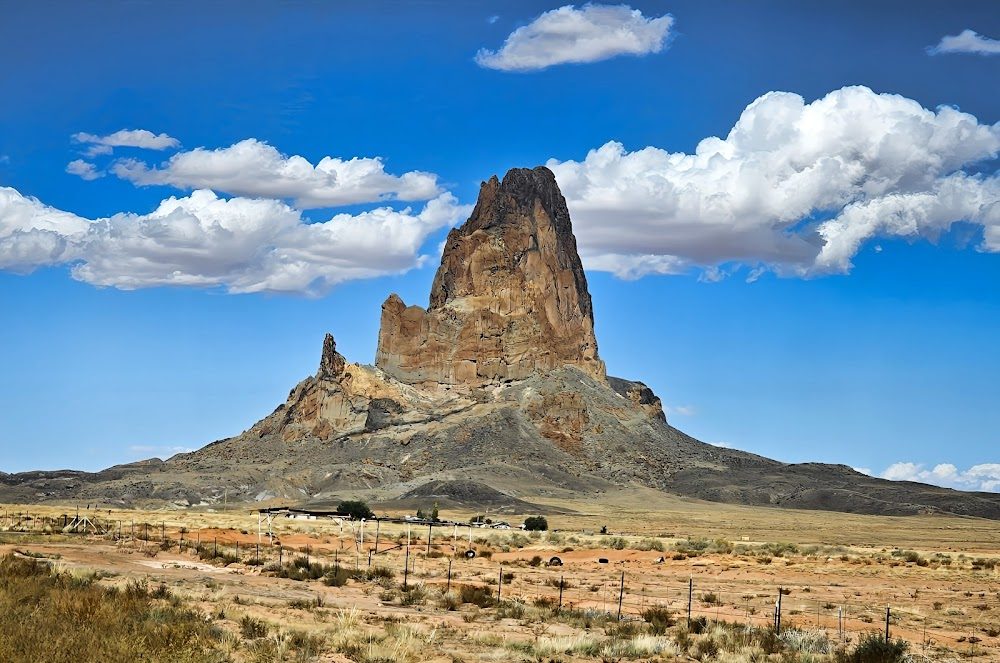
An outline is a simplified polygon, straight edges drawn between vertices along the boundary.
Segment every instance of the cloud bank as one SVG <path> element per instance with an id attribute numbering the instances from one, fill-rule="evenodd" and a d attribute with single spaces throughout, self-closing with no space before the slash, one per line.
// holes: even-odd
<path id="1" fill-rule="evenodd" d="M 966 53 L 982 55 L 995 55 L 1000 54 L 1000 40 L 992 39 L 979 34 L 971 29 L 967 29 L 957 35 L 950 35 L 943 37 L 937 45 L 926 49 L 930 55 L 961 53 Z"/>
<path id="2" fill-rule="evenodd" d="M 474 58 L 481 67 L 507 71 L 527 71 L 543 69 L 557 64 L 594 62 L 622 55 L 638 55 L 660 52 L 665 48 L 674 19 L 668 15 L 656 18 L 645 18 L 641 12 L 626 5 L 611 6 L 588 4 L 579 9 L 569 5 L 546 12 L 530 23 L 516 30 L 507 37 L 502 47 L 495 51 L 481 49 Z"/>
<path id="3" fill-rule="evenodd" d="M 1000 492 L 1000 464 L 994 463 L 978 464 L 964 471 L 959 471 L 955 465 L 949 463 L 936 465 L 933 469 L 928 470 L 924 469 L 924 465 L 907 462 L 898 462 L 889 467 L 881 474 L 882 478 L 892 480 L 915 481 L 964 490 L 969 490 L 991 492 Z"/>
<path id="4" fill-rule="evenodd" d="M 583 161 L 548 161 L 569 204 L 585 265 L 629 279 L 655 273 L 681 273 L 700 266 L 707 281 L 723 278 L 726 264 L 752 265 L 751 281 L 767 270 L 794 277 L 850 272 L 853 257 L 867 240 L 880 237 L 933 240 L 959 220 L 981 225 L 984 237 L 980 250 L 1000 252 L 1000 179 L 995 175 L 970 174 L 966 169 L 994 160 L 1000 150 L 1000 125 L 981 125 L 975 117 L 946 106 L 932 112 L 911 99 L 849 86 L 808 104 L 797 94 L 774 91 L 748 105 L 726 138 L 710 137 L 701 141 L 693 154 L 671 153 L 651 146 L 632 152 L 613 141 L 589 152 Z"/>
<path id="5" fill-rule="evenodd" d="M 427 258 L 418 251 L 431 232 L 453 224 L 471 211 L 446 193 L 428 202 L 420 212 L 381 208 L 355 215 L 339 214 L 322 223 L 308 223 L 297 210 L 277 200 L 235 198 L 226 200 L 207 190 L 198 190 L 185 197 L 164 199 L 152 213 L 141 215 L 124 213 L 92 221 L 48 206 L 9 187 L 0 187 L 0 268 L 24 274 L 44 266 L 70 265 L 73 278 L 93 285 L 129 289 L 166 285 L 221 288 L 231 293 L 267 292 L 272 293 L 321 294 L 339 282 L 403 272 L 423 264 Z"/>
<path id="6" fill-rule="evenodd" d="M 240 196 L 292 199 L 299 208 L 318 208 L 381 201 L 392 199 L 407 201 L 427 200 L 442 193 L 436 175 L 415 170 L 398 176 L 386 173 L 381 158 L 355 158 L 344 160 L 327 156 L 314 165 L 300 155 L 286 156 L 268 144 L 254 139 L 248 139 L 228 147 L 211 150 L 200 148 L 176 154 L 158 167 L 150 167 L 146 162 L 130 159 L 117 161 L 111 168 L 112 173 L 137 185 L 168 185 L 183 189 L 210 189 Z"/>

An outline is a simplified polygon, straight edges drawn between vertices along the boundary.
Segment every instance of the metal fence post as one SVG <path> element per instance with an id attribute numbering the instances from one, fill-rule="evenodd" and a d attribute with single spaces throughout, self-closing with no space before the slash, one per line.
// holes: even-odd
<path id="1" fill-rule="evenodd" d="M 624 589 L 624 585 L 625 573 L 623 569 L 621 576 L 620 593 L 619 599 L 617 619 L 619 622 L 621 619 L 621 615 L 623 599 Z"/>
<path id="2" fill-rule="evenodd" d="M 690 630 L 692 618 L 693 585 L 693 576 L 689 576 L 689 594 L 688 598 L 687 619 L 687 625 L 689 630 Z"/>
<path id="3" fill-rule="evenodd" d="M 775 626 L 775 631 L 780 634 L 781 622 L 781 615 L 782 593 L 782 589 L 779 585 L 779 594 L 777 603 L 776 607 Z"/>

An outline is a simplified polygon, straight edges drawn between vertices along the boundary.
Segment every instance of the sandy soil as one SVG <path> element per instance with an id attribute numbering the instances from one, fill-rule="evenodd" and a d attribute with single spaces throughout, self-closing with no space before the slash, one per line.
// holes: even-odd
<path id="1" fill-rule="evenodd" d="M 939 657 L 975 655 L 977 660 L 1000 660 L 1000 564 L 972 562 L 1000 557 L 996 523 L 974 519 L 934 517 L 889 518 L 722 508 L 714 513 L 697 504 L 691 509 L 644 515 L 612 509 L 589 516 L 551 518 L 561 531 L 531 538 L 518 531 L 472 530 L 477 558 L 465 560 L 469 529 L 435 528 L 431 556 L 427 555 L 426 528 L 410 527 L 408 548 L 406 525 L 382 526 L 376 555 L 371 531 L 361 547 L 350 528 L 320 521 L 274 520 L 275 544 L 257 533 L 257 516 L 249 513 L 151 512 L 103 513 L 112 533 L 108 537 L 41 535 L 42 522 L 18 517 L 2 520 L 4 513 L 30 511 L 58 517 L 60 508 L 0 507 L 0 555 L 18 551 L 51 558 L 60 569 L 101 572 L 111 584 L 146 578 L 150 584 L 162 583 L 209 614 L 224 611 L 230 620 L 248 614 L 276 624 L 326 633 L 342 611 L 357 611 L 364 628 L 383 629 L 400 621 L 433 634 L 433 646 L 422 647 L 421 659 L 490 658 L 506 641 L 588 633 L 581 625 L 495 617 L 495 608 L 480 609 L 466 604 L 451 612 L 433 601 L 413 606 L 400 606 L 398 596 L 370 582 L 352 581 L 340 588 L 273 577 L 264 567 L 238 563 L 224 567 L 198 559 L 192 548 L 197 542 L 233 553 L 238 542 L 241 560 L 271 563 L 309 556 L 311 561 L 365 569 L 370 563 L 394 570 L 396 581 L 442 590 L 467 585 L 497 588 L 501 573 L 514 575 L 508 584 L 500 584 L 502 598 L 520 598 L 529 606 L 542 597 L 567 607 L 617 615 L 637 619 L 649 606 L 667 606 L 683 619 L 687 614 L 690 587 L 691 615 L 732 622 L 772 624 L 776 601 L 781 593 L 783 626 L 825 630 L 832 640 L 850 640 L 863 631 L 884 629 L 888 604 L 891 635 L 909 640 L 915 651 Z M 737 550 L 686 556 L 677 552 L 688 536 L 728 540 Z M 132 522 L 150 523 L 150 542 L 131 540 Z M 779 556 L 769 544 L 794 541 L 799 551 Z M 614 523 L 615 537 L 597 535 L 598 523 Z M 161 531 L 174 543 L 167 551 L 158 544 Z M 920 561 L 909 561 L 899 547 L 914 551 Z M 645 545 L 662 547 L 665 551 L 633 549 Z M 746 518 L 735 528 L 734 511 Z M 557 555 L 562 566 L 545 565 Z M 27 531 L 3 534 L 4 527 Z M 123 540 L 115 541 L 120 520 Z M 344 660 L 338 654 L 323 660 Z"/>

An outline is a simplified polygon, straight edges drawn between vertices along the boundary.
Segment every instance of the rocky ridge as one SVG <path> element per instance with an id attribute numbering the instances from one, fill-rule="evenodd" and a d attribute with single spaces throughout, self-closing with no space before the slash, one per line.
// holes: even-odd
<path id="1" fill-rule="evenodd" d="M 450 232 L 426 308 L 407 306 L 394 294 L 384 302 L 375 366 L 347 362 L 330 334 L 324 338 L 318 371 L 295 386 L 281 405 L 242 434 L 172 458 L 112 467 L 99 473 L 37 472 L 0 476 L 0 501 L 26 502 L 77 499 L 122 505 L 213 504 L 223 499 L 328 504 L 345 495 L 391 503 L 432 496 L 467 504 L 491 501 L 505 508 L 523 508 L 531 496 L 572 497 L 620 486 L 643 486 L 678 495 L 730 503 L 898 515 L 944 512 L 1000 519 L 1000 496 L 870 478 L 843 466 L 815 464 L 789 465 L 744 452 L 703 444 L 668 425 L 660 400 L 644 383 L 608 376 L 598 353 L 592 304 L 566 205 L 550 170 L 516 169 L 482 184 L 479 200 L 468 222 Z"/>

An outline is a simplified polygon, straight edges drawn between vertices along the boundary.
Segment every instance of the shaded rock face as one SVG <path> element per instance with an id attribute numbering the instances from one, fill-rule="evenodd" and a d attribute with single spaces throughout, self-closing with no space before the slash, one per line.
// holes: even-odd
<path id="1" fill-rule="evenodd" d="M 328 440 L 337 435 L 357 433 L 384 426 L 387 419 L 403 410 L 398 401 L 404 400 L 398 390 L 377 377 L 370 368 L 348 362 L 337 350 L 333 336 L 327 333 L 324 339 L 320 365 L 316 375 L 305 379 L 292 389 L 285 404 L 253 428 L 259 437 L 279 432 L 285 442 L 309 436 Z"/>
<path id="2" fill-rule="evenodd" d="M 509 170 L 501 183 L 495 176 L 482 184 L 476 208 L 466 223 L 450 232 L 433 285 L 428 309 L 406 305 L 395 293 L 384 302 L 375 365 L 390 377 L 411 385 L 477 386 L 520 379 L 565 366 L 574 366 L 600 381 L 605 381 L 605 367 L 598 355 L 591 300 L 565 201 L 551 172 L 545 167 Z"/>
<path id="3" fill-rule="evenodd" d="M 631 381 L 609 376 L 608 381 L 610 387 L 618 394 L 631 400 L 642 407 L 651 417 L 666 422 L 666 417 L 662 407 L 661 399 L 644 383 L 637 381 Z"/>
<path id="4" fill-rule="evenodd" d="M 328 333 L 324 337 L 320 366 L 316 377 L 319 379 L 338 379 L 342 374 L 346 364 L 346 360 L 341 354 L 336 351 L 336 344 L 332 335 Z"/>

